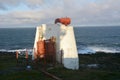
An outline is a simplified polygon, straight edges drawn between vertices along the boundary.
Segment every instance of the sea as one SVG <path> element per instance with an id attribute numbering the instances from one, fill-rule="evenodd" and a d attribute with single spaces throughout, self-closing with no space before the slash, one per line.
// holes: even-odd
<path id="1" fill-rule="evenodd" d="M 108 26 L 106 27 L 102 26 L 96 27 L 90 26 L 92 27 L 74 27 L 74 32 L 76 40 L 77 49 L 79 54 L 92 54 L 97 52 L 114 53 L 120 53 L 120 26 Z M 29 50 L 27 51 L 32 52 L 34 43 L 35 34 L 36 28 L 0 28 L 0 52 L 15 52 L 17 50 L 22 51 Z"/>

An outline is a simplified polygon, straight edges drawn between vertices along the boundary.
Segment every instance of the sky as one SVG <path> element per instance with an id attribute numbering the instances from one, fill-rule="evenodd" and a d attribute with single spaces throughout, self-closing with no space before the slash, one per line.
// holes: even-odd
<path id="1" fill-rule="evenodd" d="M 120 25 L 120 0 L 0 0 L 0 28 L 7 27 L 34 27 L 38 26 L 42 24 L 54 24 L 55 19 L 57 18 L 66 17 L 70 17 L 71 19 L 71 25 L 76 26 L 109 26 Z"/>

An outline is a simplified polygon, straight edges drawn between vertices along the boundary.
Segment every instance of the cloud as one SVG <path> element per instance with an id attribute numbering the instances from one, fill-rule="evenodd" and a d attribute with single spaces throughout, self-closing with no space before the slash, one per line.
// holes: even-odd
<path id="1" fill-rule="evenodd" d="M 76 11 L 77 12 L 76 16 L 77 15 L 74 19 L 75 19 L 75 22 L 73 23 L 79 24 L 77 23 L 84 25 L 120 25 L 120 13 L 119 15 L 120 11 L 119 6 L 120 1 L 119 0 L 113 1 L 115 0 L 104 0 L 106 1 L 100 0 L 102 1 L 96 2 L 98 1 L 87 4 L 85 4 L 84 8 L 81 9 Z"/>
<path id="2" fill-rule="evenodd" d="M 4 15 L 0 15 L 0 23 L 1 21 L 0 25 L 5 26 L 11 26 L 16 27 L 14 26 L 18 27 L 17 26 L 19 27 L 21 25 L 26 26 L 30 25 L 28 26 L 32 25 L 33 26 L 34 25 L 38 25 L 39 22 L 44 19 L 44 15 L 43 14 L 39 14 L 39 12 L 38 11 L 34 12 L 30 11 L 25 12 L 27 11 L 24 12 L 23 11 L 19 12 L 14 12 Z"/>
<path id="3" fill-rule="evenodd" d="M 11 12 L 7 14 L 1 14 L 0 17 L 0 25 L 2 25 L 2 27 L 10 26 L 15 27 L 19 26 L 18 27 L 21 25 L 22 26 L 34 26 L 35 27 L 41 24 L 46 23 L 54 23 L 54 19 L 60 15 L 59 17 L 62 16 L 61 13 L 58 12 L 57 14 L 57 12 L 55 13 L 49 10 L 49 9 L 47 10 L 36 10 L 22 11 L 17 11 Z M 58 9 L 59 8 L 55 8 L 53 9 L 57 11 Z M 59 10 L 60 12 L 60 9 Z"/>
<path id="4" fill-rule="evenodd" d="M 5 14 L 0 14 L 0 26 L 16 26 L 14 27 L 21 26 L 35 26 L 39 25 L 43 23 L 54 23 L 55 18 L 62 17 L 67 17 L 65 16 L 71 17 L 72 21 L 72 24 L 77 25 L 120 25 L 120 8 L 119 10 L 120 4 L 119 6 L 120 0 L 115 0 L 117 1 L 111 0 L 75 0 L 0 0 L 0 9 L 2 10 L 6 10 L 6 11 L 11 7 L 15 8 L 13 7 L 19 6 L 22 4 L 26 5 L 29 8 L 26 10 L 12 10 Z"/>
<path id="5" fill-rule="evenodd" d="M 39 4 L 43 5 L 42 4 L 42 0 L 41 1 L 40 3 L 37 2 L 40 0 L 35 0 L 34 4 L 32 1 L 34 0 L 27 0 L 26 1 L 28 7 L 29 7 L 33 9 L 23 11 L 19 11 L 19 10 L 6 13 L 7 14 L 0 14 L 0 23 L 1 21 L 0 25 L 3 27 L 6 26 L 4 27 L 8 26 L 8 25 L 13 27 L 13 26 L 15 27 L 16 25 L 16 27 L 21 25 L 24 26 L 38 26 L 39 24 L 46 23 L 47 20 L 47 23 L 54 23 L 54 20 L 50 20 L 53 19 L 59 15 L 62 16 L 61 13 L 62 12 L 61 5 L 60 7 L 58 6 L 57 5 L 58 4 L 52 3 L 56 5 L 56 6 L 57 7 L 51 6 L 50 7 L 49 2 L 47 7 L 41 6 L 44 8 L 41 10 L 42 9 L 38 10 L 32 8 L 35 8 L 38 6 L 34 7 L 33 7 L 34 5 Z M 30 2 L 28 3 L 27 3 L 28 1 Z M 11 4 L 12 6 L 14 5 L 12 4 Z M 57 12 L 54 12 L 55 11 Z"/>
<path id="6" fill-rule="evenodd" d="M 0 3 L 0 10 L 6 10 L 6 9 L 3 4 Z"/>
<path id="7" fill-rule="evenodd" d="M 0 0 L 0 9 L 5 10 L 9 9 L 8 8 L 8 7 L 17 6 L 21 3 L 21 0 Z"/>
<path id="8" fill-rule="evenodd" d="M 24 5 L 25 3 L 28 7 L 33 8 L 40 7 L 44 2 L 44 0 L 24 0 Z"/>
<path id="9" fill-rule="evenodd" d="M 29 7 L 32 8 L 38 7 L 42 5 L 40 4 L 43 4 L 44 0 L 0 0 L 0 9 L 6 10 L 10 7 L 16 7 L 20 5 L 20 4 L 24 4 Z"/>

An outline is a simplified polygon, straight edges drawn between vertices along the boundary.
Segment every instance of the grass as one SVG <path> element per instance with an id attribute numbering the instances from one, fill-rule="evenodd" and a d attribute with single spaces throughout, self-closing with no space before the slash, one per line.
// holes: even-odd
<path id="1" fill-rule="evenodd" d="M 23 70 L 25 71 L 21 71 L 7 74 L 3 75 L 0 75 L 0 80 L 53 80 L 42 73 L 38 71 L 34 70 L 29 71 Z"/>
<path id="2" fill-rule="evenodd" d="M 101 70 L 90 69 L 86 69 L 74 70 L 70 70 L 62 68 L 58 69 L 60 68 L 55 69 L 48 72 L 52 73 L 55 74 L 55 75 L 60 77 L 64 80 L 119 80 L 120 78 L 120 72 L 112 71 L 113 72 L 109 71 Z"/>
<path id="3" fill-rule="evenodd" d="M 0 54 L 0 70 L 4 70 L 10 68 L 10 67 L 14 67 L 16 64 L 16 60 L 14 59 L 15 57 L 15 55 L 7 54 Z"/>
<path id="4" fill-rule="evenodd" d="M 84 54 L 79 55 L 79 59 L 80 59 L 79 63 L 82 64 L 98 64 L 101 66 L 97 68 L 80 67 L 80 69 L 78 70 L 73 70 L 65 69 L 64 67 L 60 66 L 58 66 L 52 69 L 51 69 L 47 71 L 59 77 L 64 80 L 120 80 L 120 54 L 108 54 L 102 53 L 98 53 L 96 54 L 91 54 L 93 55 L 88 54 L 82 55 Z M 45 75 L 40 71 L 34 68 L 34 65 L 31 63 L 28 64 L 32 65 L 32 69 L 30 70 L 26 70 L 26 64 L 24 58 L 20 58 L 23 59 L 18 61 L 21 62 L 17 65 L 16 61 L 15 56 L 14 54 L 0 54 L 0 80 L 53 80 L 53 79 Z M 20 70 L 19 68 L 20 66 Z"/>
<path id="5" fill-rule="evenodd" d="M 80 61 L 79 59 L 79 64 L 99 64 L 99 69 L 101 70 L 102 69 L 110 71 L 120 71 L 120 53 L 113 54 L 109 53 L 97 52 L 99 53 L 93 54 L 80 54 L 79 57 Z"/>
<path id="6" fill-rule="evenodd" d="M 45 75 L 41 72 L 37 70 L 32 69 L 34 70 L 26 70 L 26 63 L 24 58 L 22 57 L 21 59 L 23 60 L 19 60 L 19 64 L 17 64 L 17 61 L 16 61 L 14 53 L 12 54 L 0 54 L 0 80 L 54 80 L 50 78 Z"/>

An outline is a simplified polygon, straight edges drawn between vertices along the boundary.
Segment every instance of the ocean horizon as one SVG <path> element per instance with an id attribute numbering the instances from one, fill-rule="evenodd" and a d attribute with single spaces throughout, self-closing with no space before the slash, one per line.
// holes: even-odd
<path id="1" fill-rule="evenodd" d="M 74 27 L 74 31 L 76 40 L 77 48 L 79 54 L 89 54 L 98 52 L 113 53 L 120 53 L 120 26 L 111 26 L 103 27 L 105 26 L 98 27 L 94 27 L 95 26 L 91 27 Z M 13 52 L 17 50 L 24 51 L 27 49 L 30 52 L 32 52 L 32 50 L 34 43 L 35 33 L 36 29 L 35 27 L 33 28 L 0 28 L 0 52 Z"/>

